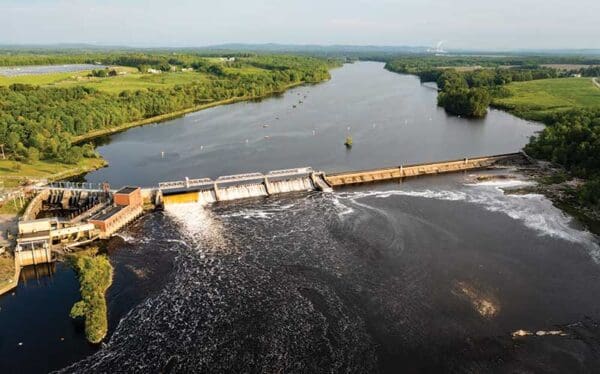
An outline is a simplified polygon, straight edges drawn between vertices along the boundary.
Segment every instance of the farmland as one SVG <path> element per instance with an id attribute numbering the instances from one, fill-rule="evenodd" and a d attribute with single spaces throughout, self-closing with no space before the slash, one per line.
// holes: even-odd
<path id="1" fill-rule="evenodd" d="M 591 78 L 561 78 L 559 79 L 547 79 L 522 82 L 513 82 L 505 87 L 509 94 L 504 97 L 498 97 L 493 100 L 493 105 L 516 113 L 528 119 L 543 119 L 546 115 L 575 108 L 600 108 L 600 88 L 595 85 Z"/>

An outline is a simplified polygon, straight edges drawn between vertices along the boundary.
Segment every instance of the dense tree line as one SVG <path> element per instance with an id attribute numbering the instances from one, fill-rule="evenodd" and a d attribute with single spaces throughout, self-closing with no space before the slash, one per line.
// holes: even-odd
<path id="1" fill-rule="evenodd" d="M 578 73 L 585 77 L 600 77 L 600 66 L 589 66 L 591 67 L 584 68 L 579 70 Z"/>
<path id="2" fill-rule="evenodd" d="M 251 57 L 256 55 L 252 53 L 220 53 L 207 51 L 179 50 L 175 50 L 163 51 L 159 50 L 151 51 L 146 50 L 132 51 L 127 50 L 109 51 L 99 51 L 77 52 L 73 50 L 26 50 L 0 49 L 0 66 L 54 65 L 63 64 L 81 64 L 88 63 L 93 64 L 98 63 L 106 65 L 117 65 L 137 67 L 141 65 L 157 66 L 164 63 L 169 63 L 172 65 L 189 65 L 198 58 L 217 57 Z"/>
<path id="3" fill-rule="evenodd" d="M 567 72 L 560 73 L 555 69 L 534 65 L 528 60 L 518 60 L 466 58 L 442 58 L 438 61 L 429 59 L 420 60 L 412 58 L 392 60 L 386 64 L 386 68 L 391 71 L 418 75 L 422 82 L 436 82 L 440 91 L 438 98 L 438 105 L 442 106 L 449 113 L 456 115 L 478 118 L 485 116 L 493 95 L 502 95 L 501 86 L 516 81 L 527 81 L 537 79 L 555 78 L 561 76 L 568 76 Z M 484 64 L 490 68 L 483 68 L 479 65 L 472 69 L 456 70 L 452 65 L 444 66 L 443 63 L 450 64 L 467 63 L 471 66 L 476 63 Z M 501 65 L 505 63 L 511 63 L 516 65 Z"/>
<path id="4" fill-rule="evenodd" d="M 600 205 L 600 110 L 582 109 L 578 109 L 565 112 L 557 113 L 549 116 L 546 121 L 547 127 L 537 136 L 532 138 L 525 150 L 534 157 L 551 161 L 562 165 L 574 175 L 587 179 L 588 183 L 580 190 L 580 198 L 586 203 Z"/>
<path id="5" fill-rule="evenodd" d="M 282 90 L 291 84 L 322 81 L 329 77 L 328 69 L 330 61 L 296 57 L 258 57 L 247 63 L 252 66 L 260 66 L 265 70 L 246 72 L 221 67 L 218 71 L 212 71 L 214 64 L 207 64 L 205 68 L 213 73 L 206 82 L 178 85 L 170 88 L 124 91 L 117 95 L 82 86 L 63 88 L 34 86 L 22 84 L 14 84 L 8 87 L 0 87 L 0 143 L 4 143 L 8 152 L 17 160 L 55 159 L 67 163 L 77 163 L 81 157 L 94 155 L 93 147 L 71 147 L 71 137 L 83 135 L 95 130 L 114 127 L 127 123 L 177 111 L 213 101 L 242 97 L 259 97 Z"/>

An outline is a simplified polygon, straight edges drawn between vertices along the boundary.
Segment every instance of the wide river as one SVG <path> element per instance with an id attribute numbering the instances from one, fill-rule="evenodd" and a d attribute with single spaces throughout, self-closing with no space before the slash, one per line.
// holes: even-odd
<path id="1" fill-rule="evenodd" d="M 63 264 L 29 273 L 14 293 L 0 298 L 0 373 L 43 372 L 64 367 L 64 372 L 295 372 L 299 373 L 376 372 L 594 372 L 600 365 L 600 250 L 597 239 L 539 195 L 505 194 L 506 189 L 532 183 L 519 177 L 478 182 L 467 173 L 343 189 L 331 194 L 310 193 L 208 206 L 181 205 L 144 216 L 108 242 L 108 252 L 116 270 L 114 284 L 108 292 L 110 335 L 100 348 L 86 345 L 80 321 L 69 320 L 68 310 L 77 297 L 77 283 L 72 270 Z M 479 122 L 449 117 L 435 105 L 436 90 L 420 84 L 416 78 L 386 72 L 380 63 L 355 63 L 333 71 L 331 82 L 292 89 L 280 97 L 214 108 L 165 123 L 138 128 L 110 137 L 99 149 L 112 166 L 87 175 L 89 181 L 108 181 L 115 186 L 128 184 L 155 185 L 158 181 L 305 166 L 327 171 L 366 168 L 517 151 L 539 127 L 495 110 Z M 347 151 L 342 144 L 347 133 L 353 135 L 354 147 Z"/>
<path id="2" fill-rule="evenodd" d="M 110 137 L 99 150 L 112 166 L 87 175 L 86 180 L 93 182 L 107 181 L 116 186 L 133 185 L 151 186 L 163 181 L 204 177 L 214 177 L 239 173 L 307 166 L 330 172 L 453 159 L 518 151 L 540 127 L 500 111 L 492 110 L 485 119 L 473 121 L 450 116 L 436 105 L 437 91 L 434 87 L 421 85 L 417 77 L 384 71 L 382 63 L 363 62 L 348 65 L 332 71 L 332 80 L 323 84 L 296 88 L 280 96 L 256 102 L 240 103 L 201 111 L 169 122 L 134 129 Z M 352 135 L 354 146 L 350 152 L 343 145 L 347 135 Z"/>

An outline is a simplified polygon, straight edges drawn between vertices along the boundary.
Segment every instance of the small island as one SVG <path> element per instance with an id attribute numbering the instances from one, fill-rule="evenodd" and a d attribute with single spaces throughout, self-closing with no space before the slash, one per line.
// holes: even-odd
<path id="1" fill-rule="evenodd" d="M 112 284 L 113 274 L 113 268 L 109 261 L 107 256 L 103 255 L 92 256 L 85 254 L 83 255 L 73 255 L 70 259 L 71 263 L 77 274 L 79 279 L 80 285 L 81 300 L 75 303 L 72 308 L 70 314 L 71 318 L 79 318 L 81 317 L 85 319 L 85 331 L 86 337 L 90 343 L 100 343 L 105 337 L 108 331 L 107 308 L 105 293 Z"/>

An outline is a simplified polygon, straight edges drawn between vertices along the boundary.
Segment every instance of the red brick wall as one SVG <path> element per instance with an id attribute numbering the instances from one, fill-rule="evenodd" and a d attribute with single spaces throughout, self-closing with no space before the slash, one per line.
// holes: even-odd
<path id="1" fill-rule="evenodd" d="M 106 230 L 106 225 L 105 221 L 93 220 L 88 221 L 93 224 L 94 224 L 95 227 L 103 232 L 107 231 Z"/>
<path id="2" fill-rule="evenodd" d="M 116 193 L 114 196 L 114 200 L 116 205 L 124 206 L 131 205 L 135 206 L 142 205 L 141 189 L 137 188 L 136 190 L 129 194 L 120 194 Z"/>

